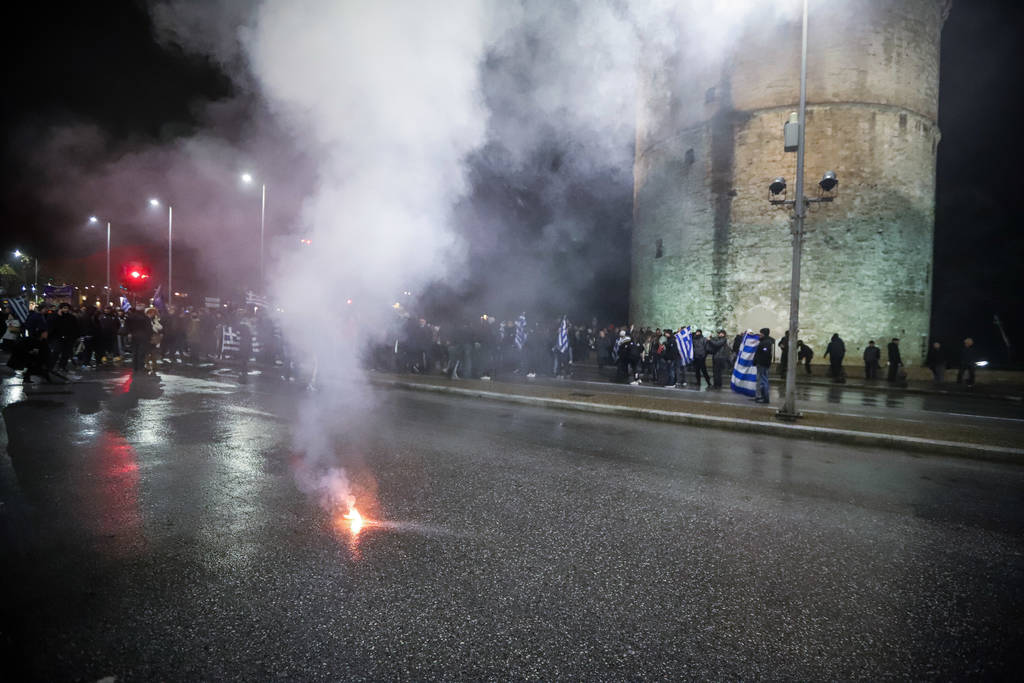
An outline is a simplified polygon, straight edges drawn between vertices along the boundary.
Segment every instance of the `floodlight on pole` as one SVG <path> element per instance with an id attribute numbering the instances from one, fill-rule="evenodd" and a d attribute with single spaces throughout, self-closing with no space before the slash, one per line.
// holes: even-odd
<path id="1" fill-rule="evenodd" d="M 168 263 L 167 286 L 167 292 L 173 291 L 172 284 L 173 248 L 173 206 L 168 203 Z M 149 205 L 154 208 L 162 205 L 156 197 L 149 200 Z"/>
<path id="2" fill-rule="evenodd" d="M 259 279 L 260 287 L 263 288 L 264 284 L 264 246 L 265 224 L 266 190 L 266 183 L 261 183 L 261 201 L 260 224 L 259 255 Z M 243 172 L 240 177 L 242 181 L 247 184 L 252 184 L 254 181 L 254 176 L 249 172 Z"/>

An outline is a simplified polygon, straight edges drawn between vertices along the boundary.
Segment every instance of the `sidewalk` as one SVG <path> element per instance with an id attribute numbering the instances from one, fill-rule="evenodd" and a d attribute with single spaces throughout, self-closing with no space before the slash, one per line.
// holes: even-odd
<path id="1" fill-rule="evenodd" d="M 545 407 L 678 423 L 682 424 L 873 447 L 890 448 L 934 455 L 949 455 L 1024 464 L 1024 428 L 1016 424 L 1000 424 L 983 428 L 941 421 L 922 423 L 887 419 L 883 416 L 868 417 L 838 414 L 807 414 L 795 425 L 776 418 L 777 405 L 764 406 L 745 402 L 692 402 L 666 391 L 664 395 L 653 396 L 627 392 L 605 390 L 595 384 L 506 381 L 450 380 L 442 376 L 398 375 L 375 373 L 371 378 L 376 385 Z"/>
<path id="2" fill-rule="evenodd" d="M 956 370 L 947 371 L 946 376 L 947 381 L 937 386 L 931 379 L 909 379 L 906 387 L 891 385 L 885 379 L 883 370 L 881 379 L 869 381 L 859 376 L 851 376 L 849 367 L 846 383 L 836 384 L 827 375 L 827 366 L 812 366 L 813 374 L 808 376 L 802 366 L 797 371 L 798 385 L 834 386 L 889 393 L 905 393 L 950 396 L 975 396 L 988 399 L 1024 402 L 1024 373 L 1005 371 L 977 371 L 977 385 L 971 388 L 955 382 Z M 616 369 L 610 365 L 600 369 L 593 360 L 574 364 L 575 378 L 594 381 L 602 379 L 613 380 Z M 776 366 L 772 372 L 772 382 L 784 382 Z M 687 382 L 693 381 L 693 371 L 687 371 Z"/>

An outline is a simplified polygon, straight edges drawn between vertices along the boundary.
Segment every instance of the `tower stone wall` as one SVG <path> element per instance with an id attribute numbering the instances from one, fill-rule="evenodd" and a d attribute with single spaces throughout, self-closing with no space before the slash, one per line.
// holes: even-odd
<path id="1" fill-rule="evenodd" d="M 832 332 L 844 337 L 852 363 L 870 338 L 880 343 L 899 336 L 905 361 L 919 362 L 926 348 L 930 314 L 936 152 L 940 137 L 937 125 L 939 40 L 949 0 L 846 0 L 840 3 L 813 3 L 809 18 L 806 192 L 813 197 L 822 173 L 833 169 L 840 179 L 839 196 L 833 204 L 813 204 L 807 218 L 802 270 L 800 335 L 820 357 Z M 796 154 L 783 152 L 782 127 L 799 98 L 800 23 L 796 21 L 768 27 L 751 22 L 733 51 L 717 62 L 650 49 L 644 59 L 638 104 L 630 322 L 662 326 L 685 324 L 732 331 L 769 326 L 777 338 L 788 325 L 791 257 L 791 210 L 769 205 L 767 186 L 774 176 L 785 176 L 793 199 Z"/>

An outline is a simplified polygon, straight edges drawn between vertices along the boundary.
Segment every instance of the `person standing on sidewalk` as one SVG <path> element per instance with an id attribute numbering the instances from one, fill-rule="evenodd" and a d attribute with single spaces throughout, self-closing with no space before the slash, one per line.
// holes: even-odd
<path id="1" fill-rule="evenodd" d="M 900 369 L 903 365 L 899 348 L 899 338 L 893 338 L 891 342 L 887 345 L 888 359 L 888 376 L 887 378 L 889 383 L 896 383 L 900 376 Z"/>
<path id="2" fill-rule="evenodd" d="M 779 375 L 781 379 L 786 377 L 786 367 L 789 360 L 789 331 L 787 330 L 782 338 L 778 342 L 778 347 L 780 351 Z"/>
<path id="3" fill-rule="evenodd" d="M 845 373 L 842 366 L 846 351 L 845 344 L 838 334 L 834 332 L 823 356 L 830 359 L 830 374 L 834 382 L 841 383 L 845 382 Z"/>
<path id="4" fill-rule="evenodd" d="M 934 383 L 938 385 L 942 384 L 945 367 L 945 362 L 940 342 L 936 341 L 932 343 L 927 354 L 925 364 L 931 371 L 933 375 Z"/>
<path id="5" fill-rule="evenodd" d="M 960 363 L 957 378 L 957 384 L 963 383 L 963 377 L 966 373 L 967 377 L 966 386 L 969 388 L 974 386 L 975 382 L 975 370 L 977 359 L 977 352 L 972 338 L 969 337 L 964 339 L 963 346 L 960 357 Z"/>
<path id="6" fill-rule="evenodd" d="M 708 352 L 702 330 L 698 329 L 693 334 L 692 340 L 693 344 L 693 366 L 695 374 L 696 386 L 697 390 L 700 391 L 701 380 L 702 373 L 706 382 L 706 386 L 710 389 L 712 382 L 706 366 L 706 360 Z"/>
<path id="7" fill-rule="evenodd" d="M 878 372 L 880 365 L 880 350 L 876 345 L 874 340 L 870 340 L 864 351 L 863 356 L 865 367 L 865 378 L 869 380 L 873 380 L 878 378 Z"/>
<path id="8" fill-rule="evenodd" d="M 723 380 L 723 375 L 728 372 L 732 364 L 732 357 L 730 351 L 730 346 L 725 329 L 718 330 L 717 337 L 709 339 L 707 343 L 708 351 L 712 356 L 712 363 L 713 385 L 714 389 L 719 390 L 722 388 Z"/>
<path id="9" fill-rule="evenodd" d="M 774 358 L 775 340 L 771 337 L 769 328 L 761 328 L 760 333 L 760 338 L 754 354 L 754 364 L 756 368 L 756 385 L 755 402 L 769 404 L 770 400 L 770 390 L 769 375 L 770 367 Z"/>

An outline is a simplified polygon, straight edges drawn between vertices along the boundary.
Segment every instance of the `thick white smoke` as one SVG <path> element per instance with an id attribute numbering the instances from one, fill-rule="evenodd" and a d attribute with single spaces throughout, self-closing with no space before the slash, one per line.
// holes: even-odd
<path id="1" fill-rule="evenodd" d="M 398 0 L 367 2 L 271 0 L 262 4 L 243 36 L 244 51 L 261 94 L 316 165 L 316 186 L 311 188 L 298 219 L 309 247 L 292 238 L 277 245 L 268 289 L 280 307 L 291 354 L 316 364 L 322 390 L 305 402 L 295 444 L 305 457 L 299 479 L 301 487 L 335 504 L 347 496 L 344 472 L 336 468 L 335 435 L 364 421 L 370 407 L 369 392 L 358 390 L 360 352 L 393 321 L 393 302 L 409 303 L 403 292 L 417 292 L 430 279 L 445 277 L 458 264 L 462 247 L 450 227 L 453 205 L 467 190 L 465 156 L 483 143 L 487 119 L 479 88 L 479 66 L 485 46 L 483 5 L 457 0 L 438 5 Z"/>

